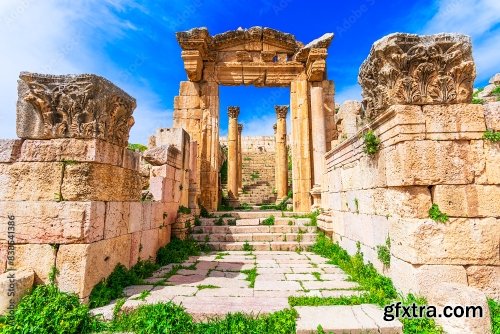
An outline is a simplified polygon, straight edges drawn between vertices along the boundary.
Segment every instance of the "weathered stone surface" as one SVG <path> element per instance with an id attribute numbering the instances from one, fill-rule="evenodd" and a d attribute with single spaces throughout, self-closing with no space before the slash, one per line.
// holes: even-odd
<path id="1" fill-rule="evenodd" d="M 0 163 L 5 162 L 13 162 L 17 160 L 19 156 L 20 152 L 21 145 L 23 141 L 18 139 L 0 139 Z"/>
<path id="2" fill-rule="evenodd" d="M 33 243 L 60 244 L 80 242 L 94 242 L 103 238 L 105 207 L 104 202 L 54 202 L 44 201 L 40 202 L 26 201 L 2 201 L 0 204 L 0 220 L 7 221 L 7 215 L 13 215 L 15 223 L 15 243 Z M 0 224 L 0 241 L 6 241 L 8 224 Z"/>
<path id="3" fill-rule="evenodd" d="M 498 102 L 493 102 L 487 103 L 483 105 L 484 111 L 484 116 L 486 124 L 486 128 L 489 130 L 500 131 L 500 101 L 496 101 Z"/>
<path id="4" fill-rule="evenodd" d="M 434 104 L 470 103 L 472 96 L 475 68 L 472 56 L 471 42 L 469 36 L 455 34 L 417 35 L 398 33 L 388 35 L 374 43 L 368 57 L 361 66 L 358 80 L 362 88 L 363 102 L 366 109 L 366 116 L 373 119 L 390 105 L 399 104 L 417 104 L 421 105 Z"/>
<path id="5" fill-rule="evenodd" d="M 343 140 L 352 136 L 358 131 L 358 123 L 360 122 L 361 110 L 361 103 L 357 101 L 351 100 L 343 102 L 338 111 L 335 115 L 335 121 L 339 135 L 339 140 Z"/>
<path id="6" fill-rule="evenodd" d="M 497 73 L 489 79 L 489 83 L 491 84 L 500 85 L 500 73 Z"/>
<path id="7" fill-rule="evenodd" d="M 468 285 L 479 289 L 485 293 L 489 297 L 498 300 L 500 299 L 500 266 L 473 266 L 475 265 L 466 267 Z"/>
<path id="8" fill-rule="evenodd" d="M 182 152 L 174 146 L 161 145 L 151 149 L 146 150 L 143 154 L 144 159 L 149 163 L 154 166 L 159 166 L 167 164 L 174 166 L 176 166 L 180 155 L 182 157 Z"/>
<path id="9" fill-rule="evenodd" d="M 460 306 L 464 308 L 467 306 L 479 306 L 482 310 L 482 316 L 479 318 L 479 310 L 475 310 L 475 317 L 471 316 L 467 317 L 440 317 L 436 318 L 437 323 L 441 325 L 446 333 L 454 334 L 465 333 L 475 333 L 480 334 L 487 333 L 491 333 L 490 313 L 486 298 L 483 292 L 477 289 L 460 284 L 450 283 L 441 283 L 427 287 L 429 290 L 427 298 L 429 305 L 433 305 L 437 307 L 438 312 L 442 312 L 445 306 Z"/>
<path id="10" fill-rule="evenodd" d="M 57 250 L 49 244 L 17 244 L 14 249 L 14 260 L 11 268 L 18 269 L 27 268 L 34 272 L 34 284 L 49 284 L 49 276 L 51 269 L 55 264 Z"/>
<path id="11" fill-rule="evenodd" d="M 129 234 L 114 238 L 105 240 L 90 244 L 81 244 L 61 245 L 58 250 L 56 264 L 59 273 L 57 277 L 57 281 L 59 288 L 63 291 L 74 292 L 81 298 L 87 298 L 95 284 L 110 274 L 118 263 L 128 266 L 130 259 L 131 239 Z"/>
<path id="12" fill-rule="evenodd" d="M 64 177 L 61 187 L 62 199 L 70 201 L 83 201 L 87 200 L 104 201 L 138 201 L 141 197 L 141 175 L 136 171 L 120 167 L 93 163 L 77 163 L 75 164 L 69 164 L 65 166 Z"/>
<path id="13" fill-rule="evenodd" d="M 124 147 L 127 143 L 130 129 L 134 122 L 132 114 L 137 102 L 133 98 L 104 78 L 94 75 L 47 75 L 25 72 L 21 72 L 18 84 L 17 122 L 17 134 L 20 138 L 39 139 L 66 138 L 99 138 Z"/>
<path id="14" fill-rule="evenodd" d="M 435 222 L 429 219 L 425 220 L 413 219 L 403 219 L 393 220 L 390 230 L 391 240 L 391 252 L 398 255 L 402 260 L 415 264 L 454 264 L 469 265 L 473 264 L 490 265 L 500 265 L 498 236 L 500 235 L 500 220 L 491 217 L 475 219 L 452 218 L 446 223 Z"/>
<path id="15" fill-rule="evenodd" d="M 500 216 L 500 201 L 492 199 L 500 199 L 500 185 L 436 185 L 433 189 L 433 202 L 438 205 L 441 211 L 453 217 L 496 217 Z"/>
<path id="16" fill-rule="evenodd" d="M 10 271 L 0 275 L 0 314 L 6 314 L 13 310 L 15 306 L 23 296 L 30 292 L 33 285 L 34 277 L 33 271 L 28 269 L 21 269 L 19 270 Z"/>
<path id="17" fill-rule="evenodd" d="M 52 162 L 63 161 L 86 162 L 94 162 L 114 165 L 117 166 L 122 166 L 122 154 L 123 148 L 100 139 L 85 139 L 87 140 L 72 138 L 61 138 L 49 140 L 25 140 L 22 145 L 19 160 L 25 162 Z"/>
<path id="18" fill-rule="evenodd" d="M 423 111 L 425 115 L 425 130 L 427 139 L 463 139 L 467 138 L 480 139 L 486 129 L 485 124 L 485 114 L 483 105 L 477 104 L 453 104 L 451 105 L 429 105 L 423 106 Z M 472 137 L 476 134 L 475 138 Z"/>
<path id="19" fill-rule="evenodd" d="M 127 234 L 130 230 L 130 202 L 106 202 L 106 213 L 104 231 L 104 239 L 109 239 L 123 235 Z"/>

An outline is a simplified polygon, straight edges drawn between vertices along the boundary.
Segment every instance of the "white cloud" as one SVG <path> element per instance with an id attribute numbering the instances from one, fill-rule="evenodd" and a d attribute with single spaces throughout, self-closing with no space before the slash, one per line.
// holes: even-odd
<path id="1" fill-rule="evenodd" d="M 348 86 L 335 93 L 335 103 L 337 104 L 341 104 L 346 101 L 349 100 L 354 100 L 361 101 L 361 88 L 360 86 L 356 84 L 357 85 Z"/>
<path id="2" fill-rule="evenodd" d="M 42 1 L 28 0 L 1 0 L 0 5 L 0 43 L 5 47 L 0 54 L 0 64 L 2 64 L 2 74 L 0 78 L 0 138 L 16 138 L 15 130 L 17 91 L 17 81 L 19 72 L 26 71 L 55 74 L 80 73 L 99 73 L 108 78 L 118 78 L 115 83 L 137 99 L 138 106 L 134 114 L 136 122 L 131 132 L 130 140 L 147 144 L 147 137 L 159 126 L 167 126 L 171 124 L 171 112 L 162 109 L 158 98 L 151 90 L 145 89 L 144 79 L 137 76 L 120 75 L 122 71 L 119 66 L 106 56 L 104 47 L 105 43 L 118 39 L 130 31 L 139 30 L 132 23 L 117 16 L 114 12 L 122 12 L 127 8 L 142 9 L 131 0 L 90 0 L 69 2 L 61 0 L 46 0 Z"/>
<path id="3" fill-rule="evenodd" d="M 441 0 L 438 4 L 438 11 L 422 29 L 420 33 L 431 34 L 445 32 L 457 32 L 466 34 L 472 36 L 473 48 L 473 54 L 476 62 L 477 70 L 477 80 L 482 81 L 489 78 L 492 75 L 500 70 L 500 57 L 498 57 L 498 45 L 500 45 L 500 29 L 498 26 L 500 23 L 500 2 L 497 0 Z"/>

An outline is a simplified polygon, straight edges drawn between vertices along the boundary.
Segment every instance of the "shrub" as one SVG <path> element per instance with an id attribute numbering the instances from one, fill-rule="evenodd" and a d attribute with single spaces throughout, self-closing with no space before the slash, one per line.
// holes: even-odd
<path id="1" fill-rule="evenodd" d="M 243 251 L 252 252 L 253 250 L 253 246 L 248 243 L 248 241 L 244 241 L 246 242 L 244 243 L 242 249 Z"/>
<path id="2" fill-rule="evenodd" d="M 500 140 L 500 131 L 490 130 L 488 130 L 484 132 L 483 137 L 485 139 L 494 142 L 499 142 Z"/>
<path id="3" fill-rule="evenodd" d="M 173 238 L 170 243 L 163 247 L 158 250 L 156 260 L 159 265 L 163 266 L 172 263 L 181 263 L 188 259 L 189 256 L 195 256 L 200 255 L 201 251 L 200 245 L 192 239 L 181 240 L 176 238 Z"/>
<path id="4" fill-rule="evenodd" d="M 182 205 L 180 206 L 179 207 L 177 212 L 181 214 L 189 214 L 191 213 L 191 209 Z"/>
<path id="5" fill-rule="evenodd" d="M 74 294 L 61 292 L 54 284 L 40 285 L 35 288 L 32 293 L 23 297 L 14 311 L 13 315 L 5 323 L 3 329 L 0 325 L 0 332 L 7 334 L 24 333 L 37 334 L 54 333 L 58 334 L 85 333 L 89 333 L 103 329 L 104 325 L 91 315 L 87 306 L 80 303 L 78 297 Z"/>
<path id="6" fill-rule="evenodd" d="M 375 135 L 373 131 L 372 130 L 368 130 L 364 135 L 364 152 L 370 155 L 373 155 L 377 153 L 379 149 L 380 141 Z"/>
<path id="7" fill-rule="evenodd" d="M 390 240 L 389 236 L 387 236 L 385 245 L 381 245 L 377 246 L 377 252 L 378 258 L 386 267 L 390 266 L 390 260 L 391 256 L 390 251 Z"/>
<path id="8" fill-rule="evenodd" d="M 432 204 L 431 208 L 429 210 L 429 218 L 437 222 L 441 222 L 444 223 L 449 220 L 448 215 L 442 212 L 441 212 L 437 204 Z"/>
<path id="9" fill-rule="evenodd" d="M 140 144 L 135 144 L 129 143 L 128 145 L 128 149 L 134 151 L 138 151 L 143 152 L 147 150 L 147 146 Z"/>
<path id="10" fill-rule="evenodd" d="M 500 334 L 500 301 L 491 299 L 488 299 L 488 303 L 490 311 L 491 322 L 492 326 L 492 333 L 495 334 Z"/>
<path id="11" fill-rule="evenodd" d="M 261 222 L 261 225 L 274 225 L 275 223 L 275 219 L 274 215 L 271 215 L 271 216 L 265 219 Z"/>

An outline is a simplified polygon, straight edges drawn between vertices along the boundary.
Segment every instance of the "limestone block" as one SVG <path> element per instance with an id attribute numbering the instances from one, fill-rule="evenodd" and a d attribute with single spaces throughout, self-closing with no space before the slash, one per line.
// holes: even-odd
<path id="1" fill-rule="evenodd" d="M 457 283 L 467 285 L 467 276 L 466 271 L 463 266 L 457 265 L 413 265 L 394 256 L 391 256 L 390 266 L 388 270 L 388 274 L 397 289 L 405 294 L 412 293 L 416 295 L 425 296 L 427 295 L 429 287 L 443 282 L 452 283 Z"/>
<path id="2" fill-rule="evenodd" d="M 23 141 L 18 139 L 0 139 L 0 163 L 7 162 L 13 162 L 17 160 L 19 158 L 21 145 Z"/>
<path id="3" fill-rule="evenodd" d="M 427 187 L 419 186 L 413 186 L 411 187 L 399 187 L 377 188 L 374 192 L 374 213 L 383 216 L 390 216 L 410 218 L 428 218 L 428 211 L 432 204 L 430 192 Z M 362 204 L 360 204 L 360 212 L 362 209 Z"/>
<path id="4" fill-rule="evenodd" d="M 152 202 L 142 202 L 142 219 L 141 230 L 151 229 L 152 206 Z"/>
<path id="5" fill-rule="evenodd" d="M 158 230 L 158 246 L 159 248 L 163 247 L 168 244 L 171 240 L 171 225 L 167 225 L 160 228 Z"/>
<path id="6" fill-rule="evenodd" d="M 194 82 L 188 81 L 182 81 L 180 82 L 179 95 L 182 96 L 199 96 L 200 94 L 200 88 L 199 84 Z"/>
<path id="7" fill-rule="evenodd" d="M 4 273 L 7 267 L 8 246 L 9 245 L 5 242 L 0 242 L 0 274 Z"/>
<path id="8" fill-rule="evenodd" d="M 114 166 L 91 163 L 79 163 L 66 165 L 63 181 L 61 187 L 62 196 L 64 200 L 85 201 L 85 200 L 106 201 L 135 201 L 140 199 L 142 186 L 141 177 L 137 171 Z"/>
<path id="9" fill-rule="evenodd" d="M 491 333 L 490 313 L 486 297 L 480 290 L 462 284 L 452 283 L 439 283 L 441 284 L 431 285 L 428 288 L 427 300 L 430 305 L 435 305 L 438 313 L 442 313 L 444 306 L 477 306 L 481 307 L 483 313 L 480 318 L 476 309 L 476 316 L 462 317 L 440 317 L 436 318 L 436 322 L 442 326 L 444 331 L 451 334 L 472 333 L 480 334 Z"/>
<path id="10" fill-rule="evenodd" d="M 497 167 L 500 166 L 500 143 L 493 143 L 488 141 L 484 141 L 484 154 L 485 160 L 484 173 L 484 177 L 480 178 L 477 183 L 496 184 L 500 184 L 500 168 Z"/>
<path id="11" fill-rule="evenodd" d="M 177 170 L 174 166 L 168 165 L 162 165 L 160 166 L 152 166 L 151 171 L 151 176 L 154 177 L 162 177 L 167 178 L 171 180 L 175 180 L 176 170 Z"/>
<path id="12" fill-rule="evenodd" d="M 19 270 L 10 271 L 0 275 L 0 315 L 7 314 L 15 307 L 22 297 L 30 292 L 32 288 L 34 280 L 34 274 L 32 270 L 26 269 L 21 269 Z"/>
<path id="13" fill-rule="evenodd" d="M 484 116 L 487 130 L 491 130 L 500 131 L 500 101 L 496 101 L 498 102 L 493 102 L 487 103 L 483 105 L 484 109 Z"/>
<path id="14" fill-rule="evenodd" d="M 475 265 L 466 267 L 468 285 L 479 289 L 485 293 L 489 297 L 498 300 L 500 299 L 500 266 L 473 266 Z"/>
<path id="15" fill-rule="evenodd" d="M 163 177 L 150 177 L 150 188 L 149 190 L 153 196 L 154 201 L 168 202 L 172 202 L 174 199 L 174 194 L 176 190 L 174 187 L 174 181 Z M 177 189 L 178 193 L 180 191 Z"/>
<path id="16" fill-rule="evenodd" d="M 17 201 L 9 202 L 0 202 L 0 220 L 7 222 L 7 216 L 10 215 L 14 216 L 15 228 L 15 243 L 43 243 L 60 244 L 80 242 L 94 242 L 103 238 L 104 224 L 105 206 L 104 202 L 47 202 Z M 0 224 L 0 241 L 5 241 L 7 237 L 8 224 Z"/>
<path id="17" fill-rule="evenodd" d="M 122 167 L 128 169 L 130 169 L 135 171 L 139 171 L 140 169 L 140 165 L 142 154 L 143 153 L 139 152 L 132 151 L 127 148 L 123 148 L 123 162 Z"/>
<path id="18" fill-rule="evenodd" d="M 140 231 L 143 229 L 142 213 L 143 207 L 144 202 L 130 202 L 129 205 L 129 222 L 128 229 L 129 233 L 132 233 Z"/>
<path id="19" fill-rule="evenodd" d="M 438 205 L 441 211 L 453 217 L 496 217 L 500 216 L 500 200 L 495 200 L 500 198 L 500 185 L 438 185 L 433 188 L 433 202 Z"/>
<path id="20" fill-rule="evenodd" d="M 448 139 L 480 139 L 486 129 L 485 125 L 484 106 L 477 104 L 453 104 L 449 105 L 427 105 L 423 106 L 423 111 L 425 115 L 425 124 L 426 138 L 439 140 Z"/>
<path id="21" fill-rule="evenodd" d="M 29 163 L 23 162 L 17 162 L 12 164 L 0 164 L 0 200 L 41 201 L 54 201 L 59 193 L 63 167 L 62 163 L 36 162 Z"/>
<path id="22" fill-rule="evenodd" d="M 104 278 L 108 277 L 118 263 L 128 266 L 130 260 L 131 238 L 130 233 L 111 239 L 102 240 L 98 242 L 90 244 L 83 244 L 61 245 L 57 255 L 56 265 L 59 272 L 57 279 L 58 286 L 62 291 L 73 292 L 77 294 L 80 298 L 87 298 L 95 285 Z"/>
<path id="23" fill-rule="evenodd" d="M 174 99 L 174 108 L 177 109 L 195 109 L 200 108 L 200 98 L 197 96 L 175 96 Z"/>
<path id="24" fill-rule="evenodd" d="M 152 207 L 151 220 L 150 227 L 151 229 L 158 228 L 164 225 L 164 221 L 167 217 L 164 218 L 164 203 L 160 202 L 152 202 Z"/>
<path id="25" fill-rule="evenodd" d="M 134 123 L 132 113 L 136 106 L 136 101 L 122 90 L 104 78 L 92 74 L 76 75 L 45 75 L 33 73 L 21 72 L 18 84 L 17 119 L 16 125 L 17 133 L 19 138 L 40 139 L 65 138 L 99 138 L 123 147 L 127 144 L 130 129 Z"/>
<path id="26" fill-rule="evenodd" d="M 151 259 L 153 262 L 156 258 L 156 253 L 158 249 L 158 228 L 142 231 L 141 236 L 141 243 L 139 249 L 140 249 L 139 254 L 140 259 L 145 260 Z"/>
<path id="27" fill-rule="evenodd" d="M 14 260 L 11 268 L 17 269 L 28 268 L 34 272 L 34 284 L 49 284 L 49 275 L 50 271 L 55 264 L 56 258 L 56 248 L 49 244 L 16 244 L 14 250 Z"/>
<path id="28" fill-rule="evenodd" d="M 456 218 L 451 218 L 447 223 L 435 222 L 429 219 L 396 219 L 391 222 L 390 232 L 391 240 L 391 251 L 403 260 L 415 264 L 453 264 L 470 265 L 474 264 L 487 265 L 500 265 L 499 250 L 500 220 L 495 218 L 480 218 L 476 219 Z"/>
<path id="29" fill-rule="evenodd" d="M 151 149 L 146 150 L 143 154 L 144 159 L 149 163 L 154 166 L 159 166 L 163 165 L 168 164 L 175 167 L 182 167 L 182 152 L 174 146 L 161 145 Z"/>
<path id="30" fill-rule="evenodd" d="M 361 156 L 359 160 L 360 166 L 360 175 L 358 176 L 361 182 L 361 187 L 364 189 L 379 187 L 384 187 L 387 185 L 386 176 L 386 166 L 385 150 L 381 149 L 378 153 L 376 157 L 373 157 L 365 155 Z"/>
<path id="31" fill-rule="evenodd" d="M 109 239 L 129 233 L 130 206 L 130 202 L 106 202 L 106 212 L 104 234 L 104 239 Z"/>
<path id="32" fill-rule="evenodd" d="M 500 85 L 500 73 L 496 73 L 496 74 L 492 76 L 489 80 L 490 85 L 491 84 Z"/>
<path id="33" fill-rule="evenodd" d="M 135 265 L 140 259 L 139 252 L 140 254 L 141 244 L 141 239 L 142 231 L 138 231 L 130 234 L 131 239 L 130 256 L 129 266 L 131 267 Z"/>
<path id="34" fill-rule="evenodd" d="M 113 165 L 118 166 L 122 166 L 122 157 L 123 147 L 115 145 L 100 139 L 87 139 L 65 138 L 47 140 L 25 140 L 22 145 L 19 160 L 25 162 L 53 162 L 60 161 L 83 162 L 93 162 Z"/>
<path id="35" fill-rule="evenodd" d="M 386 174 L 388 186 L 421 185 L 450 184 L 463 184 L 472 183 L 475 171 L 473 163 L 478 159 L 478 153 L 468 141 L 438 141 L 423 140 L 411 142 L 402 142 L 390 147 L 386 148 Z"/>

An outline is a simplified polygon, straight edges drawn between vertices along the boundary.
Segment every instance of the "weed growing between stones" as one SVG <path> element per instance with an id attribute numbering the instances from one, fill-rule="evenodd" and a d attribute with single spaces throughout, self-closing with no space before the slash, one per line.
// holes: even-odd
<path id="1" fill-rule="evenodd" d="M 197 286 L 198 290 L 211 289 L 216 289 L 220 288 L 219 286 L 208 284 L 210 285 L 199 285 Z"/>
<path id="2" fill-rule="evenodd" d="M 495 334 L 500 334 L 500 300 L 498 300 L 488 299 L 488 303 L 490 311 L 491 322 L 492 326 L 492 333 Z"/>
<path id="3" fill-rule="evenodd" d="M 218 253 L 217 254 L 215 259 L 217 260 L 221 259 L 225 258 L 223 257 L 230 254 L 227 252 L 220 252 Z"/>
<path id="4" fill-rule="evenodd" d="M 255 268 L 244 270 L 240 271 L 247 276 L 246 279 L 246 280 L 250 282 L 249 286 L 250 288 L 254 288 L 256 277 L 258 276 L 256 267 L 253 267 Z"/>
<path id="5" fill-rule="evenodd" d="M 219 217 L 219 219 L 215 220 L 214 225 L 217 226 L 222 226 L 224 225 L 224 221 L 222 217 Z"/>
<path id="6" fill-rule="evenodd" d="M 312 272 L 312 274 L 315 278 L 317 281 L 323 281 L 321 278 L 321 273 L 319 272 Z"/>
<path id="7" fill-rule="evenodd" d="M 369 155 L 373 155 L 377 153 L 379 149 L 380 141 L 376 136 L 372 130 L 368 130 L 364 135 L 363 139 L 364 141 L 364 146 L 363 151 Z"/>
<path id="8" fill-rule="evenodd" d="M 242 250 L 248 252 L 252 252 L 253 250 L 253 246 L 248 243 L 248 241 L 244 241 L 246 242 L 243 245 Z"/>
<path id="9" fill-rule="evenodd" d="M 149 290 L 143 290 L 139 295 L 139 296 L 133 299 L 138 300 L 144 301 L 150 294 L 151 294 Z"/>
<path id="10" fill-rule="evenodd" d="M 385 265 L 383 266 L 389 267 L 390 265 L 390 256 L 391 258 L 390 249 L 390 240 L 389 236 L 387 236 L 385 245 L 378 245 L 377 248 L 377 253 L 378 259 Z"/>
<path id="11" fill-rule="evenodd" d="M 227 223 L 228 226 L 236 226 L 236 219 L 230 219 L 232 220 L 228 220 Z"/>
<path id="12" fill-rule="evenodd" d="M 500 131 L 490 130 L 488 130 L 484 132 L 483 137 L 485 139 L 494 142 L 499 142 L 500 140 Z"/>
<path id="13" fill-rule="evenodd" d="M 449 219 L 446 213 L 441 212 L 437 204 L 432 204 L 431 208 L 429 210 L 429 218 L 437 222 L 446 223 Z"/>
<path id="14" fill-rule="evenodd" d="M 140 144 L 135 144 L 129 143 L 127 148 L 132 151 L 138 151 L 143 152 L 147 150 L 147 146 Z"/>
<path id="15" fill-rule="evenodd" d="M 299 215 L 293 215 L 293 218 L 308 218 L 310 219 L 310 223 L 306 224 L 306 226 L 317 226 L 317 218 L 320 214 L 320 210 L 316 210 L 312 212 L 307 214 Z"/>
<path id="16" fill-rule="evenodd" d="M 187 207 L 181 205 L 181 207 L 180 205 L 177 212 L 181 214 L 189 214 L 191 213 L 191 209 Z"/>
<path id="17" fill-rule="evenodd" d="M 275 219 L 274 215 L 272 215 L 262 221 L 262 222 L 259 224 L 264 225 L 270 226 L 275 224 Z"/>

